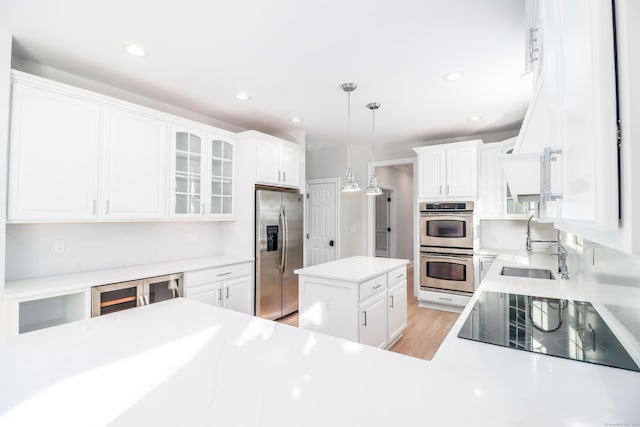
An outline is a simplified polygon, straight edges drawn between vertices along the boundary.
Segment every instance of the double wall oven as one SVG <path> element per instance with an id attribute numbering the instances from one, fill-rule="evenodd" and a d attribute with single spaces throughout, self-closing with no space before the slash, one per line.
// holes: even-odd
<path id="1" fill-rule="evenodd" d="M 458 293 L 465 295 L 473 294 L 474 288 L 473 245 L 473 202 L 455 202 L 433 203 L 425 202 L 420 204 L 420 285 L 423 290 Z"/>

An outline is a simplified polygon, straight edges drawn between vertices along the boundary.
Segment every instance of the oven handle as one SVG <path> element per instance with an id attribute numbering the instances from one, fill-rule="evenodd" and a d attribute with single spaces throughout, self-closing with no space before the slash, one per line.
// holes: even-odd
<path id="1" fill-rule="evenodd" d="M 473 217 L 473 211 L 435 211 L 437 212 L 429 211 L 420 211 L 421 216 L 467 216 Z"/>
<path id="2" fill-rule="evenodd" d="M 462 255 L 450 254 L 428 253 L 421 253 L 421 257 L 422 256 L 440 259 L 448 259 L 455 260 L 455 261 L 463 259 L 464 260 L 472 261 L 473 257 L 473 255 Z"/>

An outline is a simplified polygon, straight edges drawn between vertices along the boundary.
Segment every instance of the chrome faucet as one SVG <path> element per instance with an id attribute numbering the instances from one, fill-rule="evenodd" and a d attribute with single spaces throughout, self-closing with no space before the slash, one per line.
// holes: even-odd
<path id="1" fill-rule="evenodd" d="M 554 243 L 554 245 L 549 246 L 547 250 L 557 245 L 557 251 L 550 254 L 558 256 L 558 272 L 563 280 L 569 278 L 567 263 L 568 252 L 564 246 L 562 246 L 560 238 L 560 233 L 558 230 L 558 236 L 556 240 L 531 240 L 531 222 L 535 215 L 531 215 L 528 220 L 527 226 L 526 251 L 532 251 L 531 243 Z"/>
<path id="2" fill-rule="evenodd" d="M 532 251 L 532 247 L 531 244 L 534 243 L 559 243 L 559 239 L 557 240 L 532 240 L 531 237 L 531 222 L 535 215 L 532 214 L 529 218 L 528 221 L 527 225 L 526 242 L 526 250 L 528 251 Z"/>
<path id="3" fill-rule="evenodd" d="M 565 279 L 569 279 L 569 276 L 567 262 L 568 250 L 560 243 L 560 239 L 558 235 L 557 248 L 557 252 L 552 252 L 551 255 L 558 255 L 558 273 L 560 274 L 560 278 Z M 555 245 L 551 245 L 548 249 L 557 246 Z"/>

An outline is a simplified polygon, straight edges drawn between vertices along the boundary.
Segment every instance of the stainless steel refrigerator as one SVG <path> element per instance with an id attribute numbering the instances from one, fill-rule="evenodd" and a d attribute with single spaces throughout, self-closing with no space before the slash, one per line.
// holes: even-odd
<path id="1" fill-rule="evenodd" d="M 256 255 L 256 315 L 268 319 L 278 319 L 298 310 L 298 279 L 293 270 L 303 267 L 303 204 L 302 195 L 294 191 L 281 190 L 268 188 L 257 188 L 255 198 L 256 213 L 255 217 Z"/>

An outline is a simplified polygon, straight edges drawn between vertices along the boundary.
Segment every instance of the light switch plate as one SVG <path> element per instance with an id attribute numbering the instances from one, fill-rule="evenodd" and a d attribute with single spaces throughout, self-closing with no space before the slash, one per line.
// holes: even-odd
<path id="1" fill-rule="evenodd" d="M 64 253 L 65 251 L 65 241 L 61 239 L 57 239 L 55 240 L 54 241 L 54 253 Z"/>

